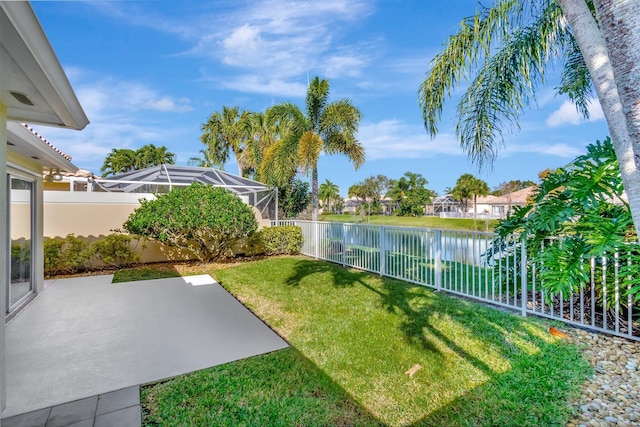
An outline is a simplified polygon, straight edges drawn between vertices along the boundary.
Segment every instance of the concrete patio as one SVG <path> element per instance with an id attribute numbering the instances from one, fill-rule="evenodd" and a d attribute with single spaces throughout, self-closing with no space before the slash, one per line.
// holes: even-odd
<path id="1" fill-rule="evenodd" d="M 98 276 L 48 281 L 45 290 L 6 326 L 7 405 L 2 418 L 167 378 L 248 357 L 285 348 L 288 344 L 283 340 L 210 277 L 206 275 L 115 284 L 111 284 L 112 276 Z"/>

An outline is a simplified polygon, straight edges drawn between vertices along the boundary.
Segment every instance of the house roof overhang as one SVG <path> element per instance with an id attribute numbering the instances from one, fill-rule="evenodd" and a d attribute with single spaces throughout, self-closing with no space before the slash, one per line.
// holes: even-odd
<path id="1" fill-rule="evenodd" d="M 0 2 L 0 103 L 7 105 L 7 120 L 43 124 L 80 130 L 84 128 L 89 122 L 30 4 L 21 2 Z"/>
<path id="2" fill-rule="evenodd" d="M 24 157 L 29 158 L 41 165 L 46 170 L 57 170 L 61 172 L 70 172 L 74 173 L 79 169 L 71 162 L 71 158 L 56 148 L 49 142 L 37 134 L 25 125 L 13 122 L 7 122 L 7 140 L 10 150 Z"/>

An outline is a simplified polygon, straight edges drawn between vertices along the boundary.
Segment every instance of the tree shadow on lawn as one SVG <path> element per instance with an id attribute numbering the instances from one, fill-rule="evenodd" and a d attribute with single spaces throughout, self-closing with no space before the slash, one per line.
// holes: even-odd
<path id="1" fill-rule="evenodd" d="M 570 411 L 567 402 L 572 392 L 576 392 L 589 371 L 589 367 L 574 347 L 550 338 L 543 323 L 538 326 L 530 320 L 514 314 L 506 315 L 496 309 L 394 279 L 384 278 L 321 261 L 301 260 L 295 264 L 294 271 L 286 280 L 288 286 L 298 286 L 306 276 L 318 273 L 330 274 L 335 287 L 342 288 L 360 285 L 377 295 L 384 309 L 400 318 L 399 329 L 409 342 L 427 351 L 442 355 L 443 348 L 456 354 L 462 364 L 470 364 L 489 379 L 473 389 L 461 391 L 457 398 L 443 407 L 436 408 L 415 425 L 551 425 L 565 422 Z M 570 368 L 562 369 L 567 360 L 571 360 Z"/>
<path id="2" fill-rule="evenodd" d="M 329 273 L 331 277 L 333 285 L 337 287 L 349 287 L 357 285 L 365 285 L 363 279 L 371 275 L 365 272 L 355 270 L 327 262 L 303 259 L 295 263 L 294 268 L 294 273 L 287 277 L 285 284 L 288 286 L 299 286 L 306 277 L 316 274 Z"/>
<path id="3" fill-rule="evenodd" d="M 377 418 L 355 401 L 350 394 L 297 349 L 291 347 L 222 365 L 142 387 L 143 426 L 172 425 L 282 425 L 384 426 Z"/>
<path id="4" fill-rule="evenodd" d="M 450 403 L 437 409 L 413 425 L 527 425 L 531 426 L 548 425 L 564 425 L 570 412 L 568 399 L 576 392 L 590 371 L 586 361 L 582 359 L 578 349 L 550 337 L 544 325 L 537 326 L 527 319 L 515 314 L 504 315 L 497 310 L 463 299 L 431 291 L 416 292 L 416 286 L 386 279 L 383 284 L 383 292 L 372 288 L 381 298 L 387 310 L 402 313 L 403 319 L 401 329 L 403 333 L 414 340 L 429 341 L 436 340 L 490 378 L 480 386 L 467 391 Z M 486 353 L 473 354 L 463 348 L 462 343 L 467 339 L 482 340 Z M 446 316 L 462 327 L 463 337 L 457 336 L 454 331 L 443 330 L 441 319 Z M 501 368 L 487 356 L 494 352 L 506 367 Z M 416 299 L 420 300 L 421 304 L 416 304 Z"/>

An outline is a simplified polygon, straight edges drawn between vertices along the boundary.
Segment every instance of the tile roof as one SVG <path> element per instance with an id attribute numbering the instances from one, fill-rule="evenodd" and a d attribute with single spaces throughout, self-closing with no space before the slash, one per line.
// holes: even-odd
<path id="1" fill-rule="evenodd" d="M 51 148 L 54 152 L 58 153 L 60 156 L 69 161 L 71 161 L 72 157 L 66 154 L 57 148 L 50 142 L 46 139 L 40 135 L 32 128 L 27 124 L 26 123 L 22 123 L 22 125 L 38 138 L 46 145 Z"/>
<path id="2" fill-rule="evenodd" d="M 508 195 L 498 196 L 489 195 L 477 198 L 477 204 L 487 204 L 491 205 L 498 204 L 522 204 L 522 205 L 526 204 L 528 198 L 537 187 L 536 186 L 532 186 L 510 193 L 511 200 L 509 201 Z"/>

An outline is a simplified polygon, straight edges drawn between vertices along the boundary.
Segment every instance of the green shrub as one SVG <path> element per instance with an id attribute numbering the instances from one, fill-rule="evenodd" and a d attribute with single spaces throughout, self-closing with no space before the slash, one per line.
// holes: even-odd
<path id="1" fill-rule="evenodd" d="M 190 251 L 202 261 L 208 261 L 225 256 L 235 241 L 251 235 L 257 228 L 257 222 L 252 210 L 238 197 L 221 188 L 216 188 L 199 183 L 195 183 L 188 187 L 176 188 L 166 194 L 160 195 L 154 200 L 141 200 L 141 206 L 133 212 L 123 226 L 131 234 L 160 241 L 166 245 Z"/>
<path id="2" fill-rule="evenodd" d="M 54 273 L 58 271 L 61 257 L 62 247 L 64 243 L 64 240 L 49 238 L 47 236 L 44 240 L 43 248 L 44 246 L 44 270 L 45 274 L 49 274 Z"/>
<path id="3" fill-rule="evenodd" d="M 64 240 L 48 238 L 44 238 L 44 264 L 45 274 L 68 273 L 74 273 L 87 267 L 88 262 L 92 255 L 92 249 L 88 243 L 80 239 L 72 234 L 68 234 Z"/>
<path id="4" fill-rule="evenodd" d="M 131 247 L 132 238 L 124 234 L 111 234 L 94 243 L 92 248 L 94 257 L 108 267 L 127 267 L 135 264 L 140 260 L 140 256 Z"/>
<path id="5" fill-rule="evenodd" d="M 301 228 L 297 226 L 283 226 L 281 227 L 267 227 L 260 230 L 257 234 L 265 254 L 269 255 L 290 254 L 298 254 L 300 253 L 303 241 L 303 237 Z"/>

